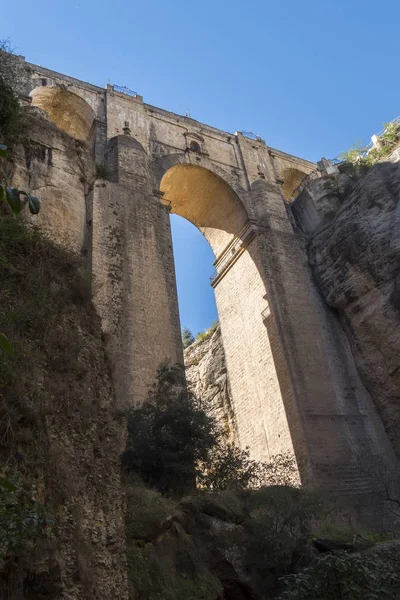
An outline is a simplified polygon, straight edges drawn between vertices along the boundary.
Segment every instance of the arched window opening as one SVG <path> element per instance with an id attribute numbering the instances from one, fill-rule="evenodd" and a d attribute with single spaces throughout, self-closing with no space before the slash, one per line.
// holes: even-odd
<path id="1" fill-rule="evenodd" d="M 200 153 L 201 153 L 201 149 L 199 143 L 193 140 L 193 141 L 190 142 L 190 148 L 193 152 Z"/>

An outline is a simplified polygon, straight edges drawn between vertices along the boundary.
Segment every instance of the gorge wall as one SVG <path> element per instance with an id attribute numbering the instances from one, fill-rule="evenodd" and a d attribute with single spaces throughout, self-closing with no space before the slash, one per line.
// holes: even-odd
<path id="1" fill-rule="evenodd" d="M 327 303 L 337 311 L 349 339 L 359 372 L 377 407 L 396 453 L 400 455 L 400 231 L 400 164 L 383 163 L 377 165 L 359 181 L 345 199 L 332 220 L 318 228 L 311 235 L 308 251 L 309 260 L 319 287 Z"/>
<path id="2" fill-rule="evenodd" d="M 104 89 L 26 62 L 20 57 L 15 57 L 21 71 L 20 99 L 29 115 L 24 144 L 19 147 L 8 177 L 13 185 L 30 189 L 41 198 L 43 208 L 36 222 L 58 243 L 84 256 L 94 277 L 94 298 L 107 346 L 118 405 L 120 409 L 141 403 L 161 361 L 183 361 L 169 215 L 171 210 L 193 222 L 206 236 L 216 255 L 214 285 L 230 386 L 229 401 L 222 372 L 214 373 L 209 400 L 230 430 L 235 421 L 238 442 L 260 461 L 285 451 L 295 454 L 303 482 L 344 496 L 376 494 L 382 487 L 382 481 L 360 471 L 359 456 L 363 453 L 370 464 L 390 468 L 394 459 L 388 420 L 371 396 L 372 387 L 357 368 L 358 357 L 351 349 L 352 343 L 319 280 L 325 299 L 316 282 L 329 257 L 315 258 L 310 250 L 313 278 L 305 249 L 310 237 L 321 235 L 330 222 L 333 227 L 353 185 L 347 176 L 335 181 L 328 200 L 323 194 L 318 204 L 312 196 L 302 212 L 296 193 L 308 176 L 324 188 L 326 168 L 268 147 L 260 138 L 231 134 L 144 103 L 140 96 L 122 93 L 110 86 Z M 326 215 L 316 228 L 311 222 L 318 211 Z M 303 229 L 297 225 L 305 215 L 309 218 Z M 196 375 L 198 391 L 207 392 Z M 340 193 L 333 205 L 329 202 L 336 197 L 336 183 Z M 390 377 L 397 376 L 393 366 Z"/>
<path id="3" fill-rule="evenodd" d="M 190 388 L 201 401 L 204 409 L 209 415 L 216 419 L 227 435 L 227 440 L 237 442 L 237 431 L 231 393 L 226 364 L 225 354 L 223 347 L 220 326 L 205 339 L 191 344 L 184 352 L 184 357 L 187 380 Z"/>
<path id="4" fill-rule="evenodd" d="M 112 89 L 104 90 L 31 65 L 20 98 L 26 109 L 25 138 L 5 167 L 10 183 L 38 194 L 44 207 L 35 222 L 55 243 L 43 247 L 39 265 L 27 262 L 30 247 L 14 242 L 1 249 L 1 327 L 15 344 L 29 342 L 22 370 L 14 370 L 0 391 L 2 464 L 19 470 L 37 499 L 57 518 L 48 543 L 35 554 L 27 554 L 22 573 L 11 565 L 0 586 L 11 592 L 36 600 L 47 585 L 49 597 L 123 599 L 127 596 L 124 548 L 124 499 L 119 477 L 119 454 L 124 445 L 125 425 L 117 409 L 142 401 L 155 367 L 164 358 L 181 359 L 169 213 L 172 203 L 184 216 L 193 218 L 219 251 L 213 283 L 219 302 L 221 328 L 203 342 L 194 344 L 185 353 L 188 381 L 207 409 L 224 426 L 229 438 L 251 448 L 254 456 L 264 458 L 287 449 L 295 452 L 304 480 L 369 509 L 393 474 L 398 474 L 400 399 L 399 164 L 384 164 L 354 178 L 343 172 L 324 173 L 312 164 L 267 147 L 264 141 L 232 135 L 144 104 L 140 97 L 131 98 Z M 83 263 L 75 263 L 78 254 L 92 273 L 97 312 L 76 286 Z M 295 189 L 309 173 L 312 183 L 297 196 Z M 381 513 L 382 505 L 374 502 L 368 516 Z M 203 196 L 208 200 L 195 215 Z M 192 198 L 187 213 L 184 198 Z M 44 300 L 49 312 L 40 312 Z M 68 257 L 59 247 L 73 251 Z"/>
<path id="5" fill-rule="evenodd" d="M 14 216 L 0 214 L 0 331 L 8 336 L 14 351 L 13 355 L 0 354 L 0 597 L 4 600 L 74 599 L 100 598 L 110 600 L 127 598 L 124 522 L 125 502 L 121 484 L 119 455 L 125 444 L 125 422 L 116 412 L 116 401 L 104 348 L 100 321 L 91 302 L 90 279 L 81 260 L 28 228 Z"/>

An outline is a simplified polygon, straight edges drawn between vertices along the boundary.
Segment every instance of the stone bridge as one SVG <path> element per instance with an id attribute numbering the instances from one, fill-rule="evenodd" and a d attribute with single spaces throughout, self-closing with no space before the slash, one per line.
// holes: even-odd
<path id="1" fill-rule="evenodd" d="M 64 205 L 69 217 L 52 224 L 80 252 L 85 237 L 95 281 L 95 299 L 109 347 L 118 399 L 122 407 L 141 402 L 161 360 L 183 362 L 169 214 L 174 212 L 195 224 L 207 239 L 215 255 L 214 287 L 233 400 L 240 446 L 249 447 L 254 458 L 266 460 L 278 452 L 295 452 L 303 482 L 311 481 L 337 493 L 370 492 L 376 484 L 359 470 L 359 453 L 372 457 L 386 454 L 388 440 L 372 402 L 358 376 L 346 336 L 332 310 L 327 307 L 313 283 L 304 250 L 305 240 L 295 225 L 290 206 L 291 196 L 304 177 L 317 169 L 313 163 L 268 147 L 262 139 L 229 133 L 144 103 L 140 95 L 119 92 L 111 85 L 104 89 L 22 61 L 29 74 L 24 100 L 45 111 L 57 127 L 84 144 L 107 179 L 97 179 L 82 201 L 64 191 Z M 43 191 L 43 217 L 57 206 Z"/>

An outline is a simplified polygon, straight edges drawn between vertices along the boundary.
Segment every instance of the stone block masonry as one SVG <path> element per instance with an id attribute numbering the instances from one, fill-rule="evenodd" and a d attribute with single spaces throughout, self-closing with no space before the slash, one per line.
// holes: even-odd
<path id="1" fill-rule="evenodd" d="M 57 163 L 39 171 L 33 190 L 39 193 L 46 179 L 55 189 L 74 179 L 65 194 L 65 205 L 75 215 L 71 232 L 57 210 L 42 225 L 64 244 L 69 240 L 77 250 L 87 247 L 95 281 L 95 301 L 107 340 L 119 405 L 123 407 L 141 403 L 161 361 L 183 362 L 169 214 L 170 210 L 188 219 L 203 232 L 215 255 L 216 276 L 213 281 L 218 309 L 238 439 L 242 446 L 249 446 L 254 459 L 268 460 L 274 454 L 291 451 L 296 455 L 302 481 L 342 495 L 357 493 L 365 498 L 383 485 L 374 476 L 359 472 L 359 456 L 364 455 L 373 467 L 383 463 L 390 470 L 396 460 L 384 427 L 371 398 L 359 377 L 345 332 L 334 311 L 323 300 L 309 270 L 303 235 L 296 229 L 290 206 L 295 191 L 307 175 L 319 176 L 317 165 L 268 147 L 263 140 L 246 137 L 240 133 L 231 134 L 144 103 L 142 97 L 123 94 L 108 86 L 104 89 L 25 62 L 28 74 L 24 102 L 45 111 L 70 142 L 77 137 L 92 165 L 101 165 L 108 181 L 97 178 L 83 196 L 76 183 L 78 177 L 70 166 L 67 148 L 37 129 L 34 138 L 57 157 Z M 19 166 L 19 182 L 27 173 Z"/>

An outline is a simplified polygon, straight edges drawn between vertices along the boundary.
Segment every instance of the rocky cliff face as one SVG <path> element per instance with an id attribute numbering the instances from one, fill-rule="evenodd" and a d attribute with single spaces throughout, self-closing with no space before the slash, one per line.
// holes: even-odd
<path id="1" fill-rule="evenodd" d="M 24 127 L 25 135 L 23 141 L 13 149 L 13 162 L 8 165 L 6 174 L 8 180 L 21 189 L 29 190 L 40 198 L 42 209 L 34 221 L 56 243 L 77 253 L 88 253 L 91 218 L 91 191 L 95 178 L 95 168 L 93 155 L 89 144 L 74 139 L 56 127 L 39 108 L 26 108 L 24 118 Z"/>
<path id="2" fill-rule="evenodd" d="M 236 432 L 235 421 L 230 390 L 220 327 L 218 327 L 211 336 L 202 341 L 196 342 L 187 348 L 184 353 L 187 379 L 190 386 L 195 395 L 203 401 L 205 410 L 223 426 L 230 440 L 236 440 Z"/>
<path id="3" fill-rule="evenodd" d="M 14 522 L 0 494 L 1 519 L 0 564 L 0 597 L 5 600 L 74 599 L 100 598 L 106 600 L 126 597 L 124 522 L 125 503 L 120 483 L 119 455 L 124 445 L 124 421 L 116 416 L 115 399 L 103 346 L 100 322 L 90 301 L 90 289 L 79 261 L 11 217 L 0 217 L 0 331 L 6 334 L 14 349 L 14 356 L 0 355 L 0 475 L 19 483 L 30 513 L 21 499 L 17 504 L 20 518 L 29 518 L 31 511 L 44 517 L 49 524 L 45 531 L 38 532 L 33 521 L 33 535 L 23 532 L 21 542 L 10 548 L 4 546 L 4 533 Z M 0 488 L 2 495 L 8 488 Z"/>
<path id="4" fill-rule="evenodd" d="M 396 452 L 400 454 L 400 252 L 400 164 L 383 163 L 376 166 L 357 184 L 329 223 L 322 226 L 312 234 L 308 252 L 309 260 L 320 289 L 328 304 L 338 311 L 352 347 L 358 370 L 377 407 Z"/>
<path id="5" fill-rule="evenodd" d="M 125 445 L 125 423 L 116 414 L 115 396 L 104 351 L 100 321 L 91 302 L 90 275 L 76 255 L 85 251 L 88 227 L 87 220 L 90 184 L 94 179 L 94 166 L 89 147 L 62 132 L 35 110 L 27 110 L 24 140 L 14 148 L 12 161 L 1 160 L 0 169 L 14 185 L 40 196 L 42 209 L 35 221 L 50 239 L 38 235 L 16 219 L 0 213 L 0 331 L 7 335 L 15 351 L 15 357 L 0 356 L 0 476 L 18 482 L 28 503 L 51 523 L 38 538 L 28 539 L 10 551 L 3 552 L 4 513 L 1 514 L 0 567 L 0 597 L 9 600 L 55 598 L 81 600 L 89 598 L 108 600 L 127 597 L 124 524 L 125 508 L 124 494 L 121 488 L 119 455 Z M 70 248 L 72 253 L 59 246 Z"/>

